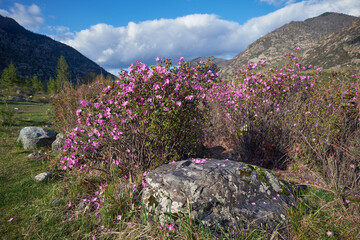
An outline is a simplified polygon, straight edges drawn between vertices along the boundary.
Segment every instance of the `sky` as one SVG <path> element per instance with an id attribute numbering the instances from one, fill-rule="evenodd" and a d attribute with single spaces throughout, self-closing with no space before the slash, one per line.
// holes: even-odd
<path id="1" fill-rule="evenodd" d="M 212 56 L 230 59 L 245 50 L 247 46 L 262 36 L 291 21 L 302 21 L 309 18 L 318 16 L 325 12 L 337 12 L 360 17 L 360 0 L 354 0 L 210 0 L 158 0 L 154 1 L 144 0 L 129 1 L 113 0 L 13 0 L 0 0 L 0 15 L 10 17 L 16 20 L 20 25 L 33 32 L 45 35 L 62 42 L 74 48 L 110 72 L 116 74 L 122 68 L 127 68 L 130 63 L 135 63 L 138 59 L 147 64 L 155 64 L 156 57 L 162 58 L 167 57 L 176 60 L 181 56 L 188 60 L 203 56 Z"/>

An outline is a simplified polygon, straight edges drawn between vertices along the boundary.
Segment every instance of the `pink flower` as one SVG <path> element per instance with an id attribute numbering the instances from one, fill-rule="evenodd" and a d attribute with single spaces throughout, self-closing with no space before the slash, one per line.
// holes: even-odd
<path id="1" fill-rule="evenodd" d="M 198 164 L 203 164 L 208 161 L 205 159 L 193 159 L 192 162 Z"/>
<path id="2" fill-rule="evenodd" d="M 156 56 L 156 61 L 159 62 L 163 61 L 162 60 L 161 58 L 157 57 Z"/>
<path id="3" fill-rule="evenodd" d="M 193 95 L 189 95 L 185 97 L 185 100 L 189 100 L 190 101 L 194 100 L 194 96 Z"/>
<path id="4" fill-rule="evenodd" d="M 116 218 L 118 219 L 116 220 L 121 220 L 122 216 L 120 215 L 119 214 Z"/>
<path id="5" fill-rule="evenodd" d="M 257 204 L 254 202 L 250 203 L 254 206 Z"/>
<path id="6" fill-rule="evenodd" d="M 176 105 L 179 106 L 181 106 L 182 102 L 181 104 L 181 101 L 176 101 Z"/>
<path id="7" fill-rule="evenodd" d="M 131 152 L 129 148 L 128 149 L 127 147 L 126 152 L 130 153 Z"/>
<path id="8" fill-rule="evenodd" d="M 354 164 L 350 164 L 350 168 L 354 169 L 355 167 L 355 165 Z"/>
<path id="9" fill-rule="evenodd" d="M 332 234 L 331 230 L 330 232 L 329 230 L 327 233 L 328 236 L 331 236 Z"/>
<path id="10" fill-rule="evenodd" d="M 77 109 L 76 111 L 76 115 L 79 116 L 81 114 L 82 110 L 81 109 Z"/>
<path id="11" fill-rule="evenodd" d="M 11 218 L 7 221 L 10 222 L 14 219 L 12 218 Z"/>

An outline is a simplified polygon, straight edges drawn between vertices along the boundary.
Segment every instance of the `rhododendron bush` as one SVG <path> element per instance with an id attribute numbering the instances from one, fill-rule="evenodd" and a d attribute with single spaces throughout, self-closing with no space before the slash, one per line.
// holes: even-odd
<path id="1" fill-rule="evenodd" d="M 203 63 L 196 68 L 191 68 L 180 59 L 177 67 L 173 67 L 170 60 L 162 61 L 158 59 L 158 65 L 151 68 L 138 60 L 135 66 L 131 65 L 128 72 L 124 70 L 120 75 L 120 79 L 106 86 L 101 83 L 96 83 L 90 87 L 102 89 L 97 97 L 90 101 L 79 100 L 80 107 L 76 110 L 77 124 L 66 140 L 64 148 L 65 156 L 61 159 L 62 169 L 79 169 L 79 171 L 90 171 L 94 169 L 100 169 L 107 172 L 115 168 L 121 170 L 122 174 L 134 173 L 134 171 L 147 169 L 151 166 L 176 160 L 195 154 L 198 146 L 202 141 L 204 135 L 202 131 L 207 108 L 206 101 L 206 93 L 217 77 L 211 70 L 214 66 Z"/>
<path id="2" fill-rule="evenodd" d="M 223 110 L 223 118 L 227 123 L 229 134 L 233 136 L 232 143 L 233 147 L 240 153 L 243 160 L 266 167 L 281 167 L 286 150 L 293 140 L 289 135 L 294 119 L 299 112 L 300 105 L 304 104 L 308 99 L 318 78 L 317 74 L 308 75 L 303 73 L 307 68 L 296 62 L 296 58 L 294 54 L 286 54 L 287 58 L 287 65 L 282 68 L 275 68 L 265 69 L 265 61 L 262 60 L 257 63 L 248 63 L 247 69 L 238 69 L 237 79 L 238 83 L 233 85 L 229 85 L 217 84 L 210 90 L 209 94 L 212 104 Z M 217 132 L 216 135 L 221 134 Z"/>
<path id="3" fill-rule="evenodd" d="M 360 178 L 356 176 L 359 171 L 360 151 L 354 150 L 360 146 L 359 115 L 359 88 L 360 76 L 356 74 L 343 77 L 336 72 L 327 78 L 321 76 L 322 70 L 318 68 L 313 71 L 311 65 L 303 66 L 298 60 L 295 54 L 286 53 L 287 65 L 281 68 L 264 69 L 265 62 L 261 60 L 257 63 L 248 63 L 247 69 L 238 69 L 237 84 L 215 84 L 208 94 L 213 109 L 222 109 L 214 112 L 218 115 L 211 135 L 218 136 L 225 135 L 233 137 L 223 137 L 222 141 L 227 142 L 228 146 L 235 149 L 240 155 L 240 160 L 271 168 L 286 167 L 296 159 L 300 159 L 312 168 L 319 170 L 336 185 L 346 186 L 352 188 L 360 184 Z"/>

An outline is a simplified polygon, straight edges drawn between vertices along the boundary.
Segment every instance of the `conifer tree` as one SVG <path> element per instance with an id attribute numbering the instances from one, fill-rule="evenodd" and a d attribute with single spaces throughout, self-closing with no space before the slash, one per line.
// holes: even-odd
<path id="1" fill-rule="evenodd" d="M 60 90 L 63 89 L 65 83 L 69 81 L 70 81 L 70 73 L 68 69 L 69 67 L 66 61 L 64 56 L 61 56 L 58 61 L 57 66 L 57 72 L 56 83 L 57 87 L 56 92 L 62 91 Z"/>
<path id="2" fill-rule="evenodd" d="M 43 91 L 44 89 L 44 87 L 40 79 L 38 79 L 38 78 L 35 74 L 31 80 L 31 89 L 36 92 Z"/>
<path id="3" fill-rule="evenodd" d="M 19 86 L 22 84 L 22 80 L 20 76 L 18 75 L 15 67 L 13 63 L 11 63 L 8 67 L 3 70 L 0 80 L 0 86 L 7 88 L 15 86 Z"/>
<path id="4" fill-rule="evenodd" d="M 56 94 L 58 90 L 56 81 L 51 77 L 50 76 L 47 86 L 47 90 L 49 94 Z"/>

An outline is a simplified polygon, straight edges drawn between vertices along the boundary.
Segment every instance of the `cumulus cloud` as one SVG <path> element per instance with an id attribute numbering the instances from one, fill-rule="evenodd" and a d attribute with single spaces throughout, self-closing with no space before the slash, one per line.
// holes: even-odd
<path id="1" fill-rule="evenodd" d="M 35 4 L 29 5 L 31 6 L 26 6 L 18 3 L 14 3 L 13 7 L 8 11 L 3 9 L 0 9 L 0 13 L 1 15 L 15 19 L 19 24 L 28 29 L 35 31 L 39 30 L 39 28 L 44 22 L 44 20 L 42 16 L 40 8 Z"/>
<path id="2" fill-rule="evenodd" d="M 48 34 L 47 35 L 53 39 L 59 41 L 66 41 L 73 38 L 74 37 L 74 33 L 71 32 L 69 27 L 63 26 L 47 26 L 46 29 L 48 32 Z"/>
<path id="3" fill-rule="evenodd" d="M 133 63 L 138 59 L 148 64 L 153 64 L 156 57 L 168 57 L 176 60 L 181 55 L 187 60 L 200 56 L 211 56 L 227 58 L 231 58 L 242 51 L 251 43 L 260 37 L 291 21 L 302 20 L 320 15 L 325 12 L 338 12 L 356 16 L 360 16 L 360 1 L 356 0 L 308 0 L 300 2 L 291 3 L 269 14 L 251 19 L 242 25 L 236 22 L 225 20 L 214 14 L 196 14 L 170 19 L 159 19 L 137 23 L 129 22 L 127 26 L 118 27 L 105 24 L 98 24 L 76 33 L 71 39 L 62 41 L 73 47 L 107 69 L 114 69 L 124 67 L 128 67 L 129 63 Z"/>

